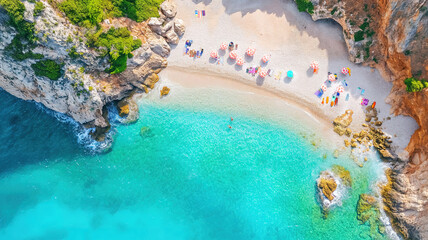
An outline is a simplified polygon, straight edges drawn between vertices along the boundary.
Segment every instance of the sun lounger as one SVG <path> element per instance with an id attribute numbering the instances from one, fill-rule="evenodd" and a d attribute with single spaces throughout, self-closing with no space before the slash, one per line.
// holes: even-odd
<path id="1" fill-rule="evenodd" d="M 202 10 L 202 16 L 205 16 L 205 10 Z"/>
<path id="2" fill-rule="evenodd" d="M 349 96 L 350 96 L 348 92 L 345 99 L 345 101 L 348 101 L 349 100 Z"/>

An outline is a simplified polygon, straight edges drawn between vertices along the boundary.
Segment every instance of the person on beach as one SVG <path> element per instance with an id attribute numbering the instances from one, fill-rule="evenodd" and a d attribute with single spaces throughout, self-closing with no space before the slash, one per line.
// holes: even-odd
<path id="1" fill-rule="evenodd" d="M 199 58 L 200 57 L 201 57 L 203 53 L 204 49 L 201 49 L 200 54 Z"/>

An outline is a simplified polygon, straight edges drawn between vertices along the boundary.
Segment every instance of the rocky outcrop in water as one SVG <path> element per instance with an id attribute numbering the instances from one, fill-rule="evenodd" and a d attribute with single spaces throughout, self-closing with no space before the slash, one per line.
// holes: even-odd
<path id="1" fill-rule="evenodd" d="M 402 231 L 404 238 L 419 239 L 428 239 L 428 204 L 421 199 L 426 199 L 426 189 L 428 189 L 428 182 L 424 176 L 428 176 L 428 103 L 428 89 L 415 93 L 408 93 L 403 79 L 414 76 L 428 80 L 428 47 L 427 43 L 428 31 L 428 0 L 417 0 L 413 1 L 403 0 L 366 0 L 358 1 L 344 0 L 340 1 L 332 0 L 324 1 L 311 1 L 314 5 L 313 19 L 333 19 L 342 26 L 345 39 L 349 52 L 349 60 L 378 68 L 385 80 L 393 82 L 393 87 L 387 100 L 392 106 L 392 113 L 397 114 L 408 115 L 415 119 L 420 128 L 414 133 L 407 148 L 408 156 L 400 156 L 404 160 L 410 160 L 406 163 L 396 164 L 394 176 L 402 184 L 391 189 L 396 192 L 390 196 L 397 207 L 391 209 L 391 214 L 400 225 L 409 229 Z"/>
<path id="2" fill-rule="evenodd" d="M 337 165 L 333 165 L 331 170 L 321 172 L 319 177 L 316 182 L 317 182 L 318 198 L 325 219 L 328 215 L 328 212 L 337 206 L 341 206 L 342 200 L 348 188 L 352 186 L 352 180 L 350 174 L 346 169 L 341 166 Z"/>
<path id="3" fill-rule="evenodd" d="M 8 24 L 9 18 L 5 10 L 0 9 L 0 87 L 14 96 L 26 100 L 33 100 L 41 103 L 48 108 L 70 116 L 78 122 L 89 127 L 96 127 L 97 131 L 107 131 L 109 127 L 105 112 L 105 105 L 111 102 L 123 99 L 136 91 L 146 91 L 153 88 L 158 79 L 157 74 L 167 66 L 167 57 L 170 51 L 169 43 L 176 44 L 185 29 L 183 21 L 174 18 L 176 14 L 176 9 L 172 1 L 166 1 L 161 5 L 159 21 L 171 23 L 171 27 L 166 33 L 161 35 L 151 30 L 145 22 L 138 23 L 126 18 L 113 19 L 107 20 L 101 25 L 105 28 L 112 27 L 126 27 L 131 31 L 131 35 L 142 40 L 142 46 L 133 52 L 133 57 L 129 59 L 127 68 L 123 73 L 111 75 L 103 71 L 110 66 L 107 59 L 85 45 L 86 39 L 79 27 L 73 25 L 60 13 L 45 1 L 45 8 L 38 17 L 33 16 L 34 3 L 24 2 L 26 9 L 25 17 L 27 21 L 34 22 L 38 40 L 32 52 L 43 54 L 45 58 L 53 60 L 62 64 L 62 75 L 59 79 L 54 81 L 48 78 L 37 76 L 31 66 L 36 62 L 33 58 L 20 61 L 14 60 L 6 50 L 16 34 L 16 30 Z M 78 57 L 73 57 L 69 54 L 73 48 Z M 96 139 L 103 140 L 102 136 Z"/>

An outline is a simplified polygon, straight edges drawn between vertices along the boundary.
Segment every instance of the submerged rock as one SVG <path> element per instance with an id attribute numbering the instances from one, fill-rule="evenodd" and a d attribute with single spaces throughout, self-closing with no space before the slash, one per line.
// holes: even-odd
<path id="1" fill-rule="evenodd" d="M 151 136 L 152 135 L 152 131 L 151 130 L 148 126 L 145 126 L 141 128 L 140 131 L 140 136 L 144 138 L 145 137 Z"/>
<path id="2" fill-rule="evenodd" d="M 379 202 L 374 196 L 367 194 L 360 194 L 359 199 L 357 205 L 357 219 L 363 224 L 367 223 L 370 227 L 370 234 L 372 239 L 380 239 L 385 232 L 385 228 L 384 224 L 380 220 L 380 215 Z"/>

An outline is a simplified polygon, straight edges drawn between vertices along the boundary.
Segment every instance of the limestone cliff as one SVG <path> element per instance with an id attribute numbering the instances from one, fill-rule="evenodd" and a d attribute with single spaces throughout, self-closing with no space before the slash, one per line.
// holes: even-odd
<path id="1" fill-rule="evenodd" d="M 26 11 L 24 15 L 25 20 L 35 23 L 35 32 L 38 39 L 32 53 L 42 53 L 44 58 L 62 63 L 62 76 L 55 81 L 45 77 L 36 76 L 31 66 L 37 61 L 33 59 L 27 59 L 20 61 L 14 60 L 6 50 L 16 34 L 16 30 L 8 24 L 9 18 L 5 10 L 0 7 L 0 87 L 14 96 L 26 100 L 33 100 L 41 103 L 46 107 L 70 116 L 78 122 L 99 129 L 107 129 L 109 125 L 106 119 L 104 106 L 110 102 L 123 99 L 136 90 L 148 91 L 158 80 L 157 73 L 167 66 L 167 57 L 171 51 L 168 43 L 176 43 L 185 30 L 183 21 L 175 18 L 176 12 L 175 7 L 171 1 L 164 1 L 159 11 L 160 17 L 150 21 L 159 21 L 170 26 L 163 33 L 159 34 L 151 30 L 146 22 L 138 23 L 126 18 L 104 20 L 102 25 L 104 28 L 113 27 L 127 27 L 134 37 L 142 40 L 142 46 L 133 52 L 133 57 L 129 59 L 126 70 L 119 74 L 110 75 L 104 71 L 109 65 L 108 60 L 86 46 L 86 40 L 82 29 L 70 23 L 65 16 L 46 2 L 42 2 L 46 8 L 37 16 L 33 16 L 34 3 L 23 1 Z M 69 51 L 73 48 L 79 57 L 75 58 L 70 56 Z"/>
<path id="2" fill-rule="evenodd" d="M 406 93 L 404 79 L 413 76 L 428 79 L 428 17 L 427 0 L 363 0 L 359 1 L 343 0 L 311 0 L 314 6 L 313 20 L 332 18 L 342 26 L 351 61 L 375 67 L 379 70 L 385 79 L 393 83 L 393 87 L 387 100 L 392 106 L 393 113 L 411 116 L 416 120 L 420 128 L 413 135 L 407 148 L 409 156 L 401 156 L 405 162 L 395 164 L 395 173 L 390 176 L 394 183 L 391 188 L 390 201 L 385 201 L 396 221 L 398 229 L 405 238 L 418 239 L 428 239 L 428 89 L 415 93 Z"/>

